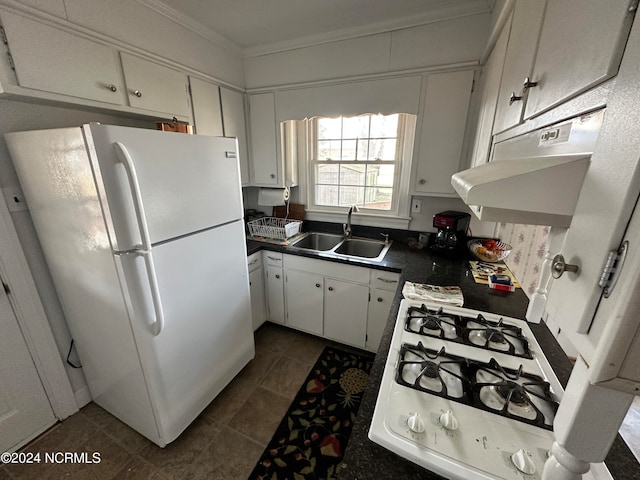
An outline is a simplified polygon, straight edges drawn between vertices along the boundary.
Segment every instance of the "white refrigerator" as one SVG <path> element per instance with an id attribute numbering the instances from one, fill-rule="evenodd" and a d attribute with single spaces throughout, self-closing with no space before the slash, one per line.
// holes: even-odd
<path id="1" fill-rule="evenodd" d="M 175 440 L 254 356 L 254 350 L 239 168 L 235 139 L 190 135 L 99 124 L 89 124 L 76 128 L 10 133 L 5 136 L 50 271 L 72 333 L 93 401 L 161 447 Z"/>

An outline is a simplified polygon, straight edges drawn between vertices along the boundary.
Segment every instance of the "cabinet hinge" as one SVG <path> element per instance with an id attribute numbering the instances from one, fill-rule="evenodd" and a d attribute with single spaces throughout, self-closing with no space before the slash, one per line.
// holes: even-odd
<path id="1" fill-rule="evenodd" d="M 628 249 L 628 241 L 625 241 L 620 247 L 619 249 L 610 251 L 608 256 L 599 281 L 599 285 L 603 290 L 603 294 L 605 298 L 608 298 L 615 287 L 624 263 Z"/>
<path id="2" fill-rule="evenodd" d="M 3 43 L 8 45 L 8 39 L 5 31 L 3 27 L 1 25 L 0 28 L 0 39 L 1 39 Z"/>
<path id="3" fill-rule="evenodd" d="M 631 0 L 628 7 L 628 12 L 634 14 L 634 16 L 637 11 L 640 3 L 640 0 Z"/>
<path id="4" fill-rule="evenodd" d="M 4 282 L 2 282 L 2 285 L 5 292 L 8 296 L 11 293 L 10 290 L 9 286 Z"/>
<path id="5" fill-rule="evenodd" d="M 10 52 L 7 53 L 8 59 L 9 64 L 11 68 L 11 69 L 15 71 L 15 65 L 14 61 Z"/>
<path id="6" fill-rule="evenodd" d="M 368 300 L 370 303 L 371 299 L 371 293 L 369 293 L 368 296 Z"/>

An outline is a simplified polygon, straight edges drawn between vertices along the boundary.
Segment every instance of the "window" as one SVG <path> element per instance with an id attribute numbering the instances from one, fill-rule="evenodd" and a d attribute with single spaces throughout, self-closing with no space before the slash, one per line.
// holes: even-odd
<path id="1" fill-rule="evenodd" d="M 310 204 L 321 208 L 330 209 L 355 205 L 371 213 L 386 214 L 398 214 L 398 194 L 402 161 L 406 147 L 405 131 L 412 115 L 400 114 L 383 115 L 379 114 L 369 114 L 354 117 L 318 118 L 309 121 L 309 152 L 310 162 L 309 175 L 310 179 L 309 192 Z M 411 128 L 410 143 L 413 139 Z"/>

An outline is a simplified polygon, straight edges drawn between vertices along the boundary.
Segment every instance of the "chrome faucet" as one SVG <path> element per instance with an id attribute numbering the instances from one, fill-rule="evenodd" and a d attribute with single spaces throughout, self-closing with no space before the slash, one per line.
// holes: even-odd
<path id="1" fill-rule="evenodd" d="M 349 208 L 347 219 L 347 223 L 343 225 L 343 229 L 345 238 L 351 238 L 352 234 L 351 217 L 353 212 L 359 212 L 359 208 L 355 205 L 354 205 Z"/>

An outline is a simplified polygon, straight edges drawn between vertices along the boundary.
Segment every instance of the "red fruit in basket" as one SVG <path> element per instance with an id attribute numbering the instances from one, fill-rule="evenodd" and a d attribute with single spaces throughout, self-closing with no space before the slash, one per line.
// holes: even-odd
<path id="1" fill-rule="evenodd" d="M 488 239 L 483 241 L 483 246 L 488 249 L 491 250 L 496 250 L 498 246 L 496 241 L 492 239 Z"/>

